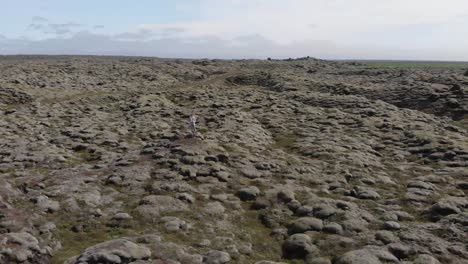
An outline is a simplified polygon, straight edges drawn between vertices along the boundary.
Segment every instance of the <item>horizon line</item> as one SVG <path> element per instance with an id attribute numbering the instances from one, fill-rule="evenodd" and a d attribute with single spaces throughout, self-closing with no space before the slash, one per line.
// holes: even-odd
<path id="1" fill-rule="evenodd" d="M 268 59 L 275 60 L 304 59 L 306 58 L 324 60 L 328 61 L 349 62 L 425 62 L 442 63 L 446 62 L 463 64 L 464 63 L 468 63 L 468 61 L 460 60 L 449 60 L 427 59 L 417 60 L 419 59 L 390 59 L 386 58 L 378 59 L 354 58 L 342 58 L 330 59 L 311 56 L 293 57 L 286 57 L 276 58 L 272 57 L 258 58 L 220 58 L 198 57 L 164 57 L 148 55 L 134 55 L 112 54 L 30 54 L 26 53 L 22 54 L 1 54 L 0 52 L 0 57 L 24 57 L 28 56 L 35 57 L 99 57 L 111 57 L 144 58 L 184 60 L 270 60 Z"/>

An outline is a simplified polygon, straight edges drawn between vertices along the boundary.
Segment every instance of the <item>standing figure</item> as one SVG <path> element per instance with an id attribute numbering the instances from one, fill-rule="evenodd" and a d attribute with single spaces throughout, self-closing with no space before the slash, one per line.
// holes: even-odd
<path id="1" fill-rule="evenodd" d="M 197 131 L 196 127 L 197 117 L 195 114 L 192 114 L 190 117 L 189 121 L 189 125 L 191 132 L 192 137 L 196 137 L 197 135 Z"/>

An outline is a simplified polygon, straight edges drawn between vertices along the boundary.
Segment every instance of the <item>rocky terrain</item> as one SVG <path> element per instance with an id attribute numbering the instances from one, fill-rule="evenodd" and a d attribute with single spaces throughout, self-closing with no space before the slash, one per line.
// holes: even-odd
<path id="1" fill-rule="evenodd" d="M 468 73 L 463 69 L 376 68 L 357 63 L 324 61 L 308 58 L 289 60 L 168 60 L 148 58 L 72 57 L 24 57 L 0 57 L 0 263 L 65 263 L 69 264 L 122 263 L 192 264 L 255 263 L 361 264 L 402 263 L 411 264 L 468 263 Z M 191 138 L 187 119 L 193 113 L 199 116 L 199 136 Z"/>

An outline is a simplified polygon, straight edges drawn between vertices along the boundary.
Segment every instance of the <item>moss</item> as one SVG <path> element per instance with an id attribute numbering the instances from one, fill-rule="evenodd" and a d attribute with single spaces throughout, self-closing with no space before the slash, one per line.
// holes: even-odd
<path id="1" fill-rule="evenodd" d="M 17 177 L 17 172 L 20 170 L 16 168 L 8 168 L 6 169 L 0 169 L 0 172 L 2 175 L 3 178 L 6 174 L 7 175 L 11 178 L 13 178 Z"/>
<path id="2" fill-rule="evenodd" d="M 202 239 L 202 234 L 195 233 L 193 233 L 197 231 L 193 231 L 188 235 L 178 232 L 174 232 L 166 231 L 166 229 L 162 227 L 159 229 L 163 231 L 159 233 L 163 236 L 165 241 L 168 241 L 177 244 L 177 245 L 190 246 L 198 242 Z"/>
<path id="3" fill-rule="evenodd" d="M 18 108 L 18 105 L 7 104 L 5 105 L 0 105 L 0 110 L 4 111 L 8 111 L 15 110 Z"/>
<path id="4" fill-rule="evenodd" d="M 81 253 L 87 248 L 106 241 L 126 237 L 138 236 L 149 233 L 153 233 L 155 228 L 154 224 L 137 217 L 133 220 L 129 221 L 124 225 L 117 225 L 109 219 L 90 219 L 86 216 L 74 215 L 73 213 L 63 212 L 62 213 L 54 216 L 50 216 L 57 224 L 57 230 L 55 234 L 59 239 L 62 244 L 62 249 L 55 253 L 51 261 L 52 264 L 57 263 L 62 263 L 68 259 Z M 76 232 L 72 231 L 72 226 L 82 226 L 83 230 L 80 232 Z M 70 219 L 75 219 L 75 221 L 70 222 Z"/>
<path id="5" fill-rule="evenodd" d="M 131 145 L 137 145 L 141 143 L 141 140 L 139 136 L 133 133 L 129 133 L 122 137 L 121 137 L 125 142 Z"/>
<path id="6" fill-rule="evenodd" d="M 238 222 L 236 229 L 236 234 L 240 239 L 245 240 L 253 244 L 253 251 L 255 252 L 252 258 L 253 262 L 267 259 L 268 260 L 274 260 L 279 261 L 278 257 L 281 256 L 281 246 L 279 242 L 274 239 L 270 237 L 271 230 L 263 226 L 259 221 L 258 216 L 256 212 L 248 211 L 244 215 Z"/>
<path id="7" fill-rule="evenodd" d="M 454 125 L 459 127 L 468 131 L 468 118 L 463 118 L 465 119 L 462 119 L 458 121 L 454 121 L 453 123 Z"/>
<path id="8" fill-rule="evenodd" d="M 467 67 L 467 63 L 461 62 L 439 62 L 419 61 L 421 62 L 415 61 L 374 61 L 372 62 L 364 61 L 365 65 L 374 68 L 411 69 L 464 69 Z"/>
<path id="9" fill-rule="evenodd" d="M 85 91 L 83 92 L 78 92 L 66 94 L 62 96 L 58 97 L 57 96 L 51 97 L 46 97 L 39 99 L 40 102 L 44 104 L 48 104 L 61 103 L 69 101 L 77 100 L 87 98 L 85 99 L 100 98 L 102 102 L 106 102 L 110 100 L 102 101 L 102 99 L 106 96 L 115 96 L 125 94 L 125 92 L 111 91 L 113 92 L 101 91 Z"/>
<path id="10" fill-rule="evenodd" d="M 87 161 L 91 159 L 92 155 L 89 151 L 85 150 L 80 151 L 76 152 L 77 155 L 79 159 L 81 159 L 83 161 Z"/>
<path id="11" fill-rule="evenodd" d="M 58 231 L 58 235 L 62 244 L 62 249 L 55 253 L 51 261 L 52 264 L 56 263 L 57 264 L 62 263 L 73 256 L 77 256 L 87 248 L 106 241 L 127 236 L 138 235 L 138 232 L 133 230 L 117 227 L 109 227 L 98 225 L 92 227 L 88 227 L 85 232 L 73 232 L 70 225 L 62 226 Z"/>
<path id="12" fill-rule="evenodd" d="M 66 161 L 62 163 L 63 168 L 71 168 L 79 165 L 84 163 L 84 161 L 80 159 L 75 158 L 73 159 L 69 159 Z"/>
<path id="13" fill-rule="evenodd" d="M 199 129 L 199 132 L 203 134 L 205 134 L 209 131 L 208 128 L 204 127 L 203 127 Z"/>
<path id="14" fill-rule="evenodd" d="M 288 134 L 277 134 L 279 135 L 274 135 L 273 137 L 275 141 L 276 142 L 271 145 L 271 148 L 276 149 L 282 149 L 288 151 L 288 152 L 293 150 L 297 141 L 297 136 Z"/>
<path id="15" fill-rule="evenodd" d="M 258 211 L 247 210 L 243 215 L 243 216 L 236 221 L 237 225 L 234 230 L 237 237 L 242 241 L 248 243 L 252 243 L 253 255 L 247 257 L 249 263 L 254 263 L 262 260 L 266 260 L 289 263 L 303 263 L 301 262 L 289 261 L 281 258 L 282 254 L 282 240 L 278 240 L 271 236 L 271 230 L 263 225 L 259 219 Z"/>
<path id="16" fill-rule="evenodd" d="M 262 181 L 258 180 L 251 180 L 245 185 L 252 185 L 258 187 L 261 192 L 265 192 L 271 189 L 271 186 L 269 186 Z"/>

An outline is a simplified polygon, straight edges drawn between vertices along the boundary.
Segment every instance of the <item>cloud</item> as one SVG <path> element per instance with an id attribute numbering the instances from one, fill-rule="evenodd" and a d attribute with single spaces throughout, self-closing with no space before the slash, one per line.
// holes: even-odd
<path id="1" fill-rule="evenodd" d="M 31 24 L 29 24 L 28 29 L 34 31 L 38 31 L 41 33 L 47 34 L 58 35 L 58 36 L 68 34 L 73 32 L 77 29 L 84 26 L 84 25 L 72 22 L 64 23 L 48 23 L 49 21 L 48 19 L 38 16 L 34 16 L 31 20 Z"/>
<path id="2" fill-rule="evenodd" d="M 320 0 L 227 0 L 223 1 L 215 0 L 199 0 L 200 19 L 187 23 L 157 24 L 142 24 L 137 27 L 152 30 L 158 30 L 162 27 L 174 27 L 183 28 L 185 37 L 193 37 L 207 35 L 215 35 L 221 37 L 234 37 L 242 35 L 259 34 L 279 43 L 286 44 L 311 38 L 322 40 L 331 40 L 337 42 L 360 42 L 359 35 L 377 31 L 384 32 L 388 29 L 417 24 L 425 24 L 450 23 L 454 25 L 455 17 L 465 15 L 468 11 L 468 2 L 464 0 L 448 0 L 444 1 L 434 0 L 387 0 L 383 1 L 367 0 L 332 0 L 328 1 Z M 461 30 L 459 26 L 454 26 L 451 30 L 452 34 L 460 36 Z M 366 44 L 378 43 L 380 39 L 374 39 Z"/>
<path id="3" fill-rule="evenodd" d="M 45 26 L 43 24 L 31 23 L 30 25 L 29 23 L 28 29 L 34 30 L 37 31 L 42 30 Z"/>
<path id="4" fill-rule="evenodd" d="M 199 0 L 200 19 L 189 23 L 155 24 L 143 24 L 136 27 L 158 32 L 163 28 L 180 28 L 184 30 L 171 36 L 183 38 L 200 38 L 204 36 L 216 36 L 222 39 L 228 39 L 238 46 L 246 43 L 238 40 L 246 36 L 261 36 L 281 46 L 294 48 L 308 40 L 314 40 L 314 43 L 324 42 L 333 43 L 335 47 L 346 48 L 345 50 L 335 50 L 336 55 L 345 53 L 343 57 L 378 58 L 444 58 L 440 54 L 446 51 L 446 59 L 468 60 L 468 52 L 464 51 L 468 43 L 468 27 L 459 26 L 468 24 L 468 2 L 464 0 L 414 0 L 410 1 L 404 0 L 379 1 L 371 0 L 333 0 L 329 1 L 317 0 L 224 0 Z M 380 56 L 373 53 L 381 50 Z M 367 56 L 365 50 L 370 51 Z"/>
<path id="5" fill-rule="evenodd" d="M 144 40 L 149 38 L 153 36 L 154 34 L 155 33 L 151 30 L 147 29 L 140 29 L 134 32 L 127 32 L 114 35 L 114 38 L 118 40 Z"/>
<path id="6" fill-rule="evenodd" d="M 190 29 L 185 25 L 153 25 L 149 26 L 141 25 L 137 29 L 130 32 L 126 32 L 114 35 L 114 38 L 121 40 L 145 40 L 154 39 L 167 38 L 181 36 L 191 38 L 190 34 L 186 34 Z"/>
<path id="7" fill-rule="evenodd" d="M 83 25 L 75 23 L 71 23 L 70 21 L 70 23 L 58 24 L 48 24 L 46 28 L 44 29 L 44 33 L 60 35 L 65 35 L 63 34 L 71 33 L 74 29 L 82 27 Z"/>
<path id="8" fill-rule="evenodd" d="M 184 37 L 169 37 L 145 40 L 139 39 L 121 39 L 116 36 L 92 33 L 88 31 L 80 31 L 66 38 L 53 38 L 33 41 L 29 40 L 8 39 L 2 46 L 1 53 L 6 54 L 50 54 L 54 55 L 61 54 L 88 55 L 117 55 L 171 57 L 176 58 L 222 58 L 226 59 L 237 58 L 284 58 L 308 56 L 331 59 L 356 59 L 360 58 L 375 59 L 439 59 L 460 60 L 458 54 L 461 50 L 447 51 L 443 49 L 424 50 L 406 49 L 393 50 L 378 46 L 373 46 L 364 48 L 331 42 L 332 41 L 308 40 L 298 41 L 287 44 L 280 44 L 260 35 L 249 35 L 241 36 L 231 39 L 227 39 L 212 35 L 188 38 Z M 428 52 L 432 57 L 427 57 Z M 386 57 L 381 56 L 386 53 Z"/>
<path id="9" fill-rule="evenodd" d="M 48 19 L 45 18 L 40 16 L 35 16 L 32 18 L 32 22 L 35 23 L 43 23 L 48 22 Z"/>
<path id="10" fill-rule="evenodd" d="M 324 58 L 408 59 L 468 60 L 468 37 L 468 15 L 468 2 L 464 0 L 384 0 L 380 1 L 370 0 L 235 0 L 197 0 L 174 4 L 174 8 L 179 11 L 196 13 L 196 19 L 175 21 L 171 23 L 157 23 L 125 24 L 127 30 L 120 30 L 109 21 L 104 20 L 99 22 L 110 24 L 92 26 L 73 23 L 52 23 L 44 17 L 34 17 L 29 28 L 30 36 L 37 37 L 35 41 L 29 40 L 9 39 L 19 46 L 10 45 L 8 49 L 3 48 L 1 52 L 33 53 L 114 54 L 159 56 L 168 57 L 212 57 L 231 58 L 238 57 L 247 58 L 313 56 Z"/>
<path id="11" fill-rule="evenodd" d="M 31 20 L 31 22 L 28 27 L 28 29 L 32 30 L 37 31 L 43 30 L 45 27 L 45 23 L 49 22 L 48 21 L 48 19 L 38 16 L 34 16 Z"/>
<path id="12" fill-rule="evenodd" d="M 169 34 L 172 33 L 182 33 L 187 31 L 187 29 L 186 28 L 174 26 L 175 27 L 167 26 L 169 27 L 165 27 L 161 28 L 161 32 Z"/>
<path id="13" fill-rule="evenodd" d="M 216 36 L 209 36 L 189 38 L 172 38 L 170 37 L 150 40 L 132 39 L 122 39 L 122 35 L 116 36 L 97 34 L 86 31 L 81 31 L 68 38 L 55 38 L 33 41 L 8 40 L 9 44 L 4 46 L 3 52 L 9 54 L 73 54 L 80 55 L 84 54 L 99 55 L 141 55 L 165 57 L 178 57 L 197 58 L 201 57 L 216 58 L 236 58 L 238 57 L 247 58 L 251 57 L 260 58 L 271 56 L 276 53 L 277 55 L 288 56 L 288 47 L 279 45 L 260 36 L 248 36 L 240 37 L 235 40 L 228 40 L 220 38 Z M 232 44 L 235 42 L 240 43 L 239 47 Z M 23 45 L 16 45 L 19 41 Z"/>

